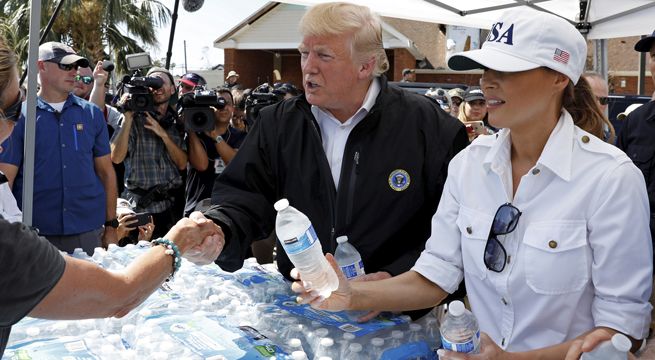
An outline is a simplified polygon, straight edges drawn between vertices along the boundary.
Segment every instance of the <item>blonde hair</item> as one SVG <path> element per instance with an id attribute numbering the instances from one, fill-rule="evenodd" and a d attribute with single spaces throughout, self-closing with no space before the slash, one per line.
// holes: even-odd
<path id="1" fill-rule="evenodd" d="M 17 71 L 17 64 L 18 60 L 16 54 L 9 47 L 6 42 L 4 38 L 0 37 L 0 94 L 4 93 L 11 80 L 14 75 L 14 71 Z M 0 103 L 0 105 L 7 105 Z M 2 113 L 1 109 L 0 113 Z"/>
<path id="2" fill-rule="evenodd" d="M 369 58 L 374 57 L 375 61 L 374 76 L 380 76 L 389 69 L 389 63 L 383 46 L 382 35 L 381 19 L 367 7 L 341 2 L 319 4 L 311 7 L 300 21 L 299 30 L 303 36 L 352 35 L 352 46 L 351 53 L 354 60 L 362 62 L 366 62 Z"/>

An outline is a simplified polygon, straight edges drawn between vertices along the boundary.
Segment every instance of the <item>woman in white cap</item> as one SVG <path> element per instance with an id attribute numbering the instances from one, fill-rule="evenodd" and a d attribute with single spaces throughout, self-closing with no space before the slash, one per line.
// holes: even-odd
<path id="1" fill-rule="evenodd" d="M 437 304 L 465 278 L 469 302 L 483 332 L 479 355 L 462 354 L 440 350 L 440 359 L 563 359 L 572 341 L 599 327 L 626 334 L 634 340 L 644 339 L 648 333 L 652 279 L 652 251 L 648 225 L 649 211 L 643 177 L 625 154 L 577 126 L 578 121 L 596 121 L 593 102 L 580 101 L 579 94 L 589 94 L 588 84 L 578 81 L 584 67 L 587 47 L 584 39 L 574 27 L 565 20 L 546 13 L 527 9 L 513 9 L 505 13 L 491 28 L 489 36 L 481 49 L 457 54 L 449 59 L 449 66 L 455 70 L 484 69 L 481 84 L 487 102 L 490 125 L 504 129 L 491 136 L 481 136 L 451 161 L 444 192 L 432 221 L 432 236 L 412 270 L 390 279 L 348 283 L 342 276 L 339 287 L 327 300 L 304 288 L 300 280 L 292 285 L 300 301 L 321 309 L 411 310 Z M 331 256 L 327 255 L 334 268 L 338 269 Z"/>

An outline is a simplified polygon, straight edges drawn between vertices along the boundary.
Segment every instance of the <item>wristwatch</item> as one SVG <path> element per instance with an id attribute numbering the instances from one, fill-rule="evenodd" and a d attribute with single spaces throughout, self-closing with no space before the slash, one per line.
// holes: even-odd
<path id="1" fill-rule="evenodd" d="M 118 218 L 114 218 L 114 219 L 109 220 L 104 223 L 104 226 L 107 227 L 118 228 L 119 224 L 119 223 L 117 219 Z"/>
<path id="2" fill-rule="evenodd" d="M 224 140 L 221 135 L 218 135 L 214 140 L 216 144 L 218 144 L 224 141 Z"/>

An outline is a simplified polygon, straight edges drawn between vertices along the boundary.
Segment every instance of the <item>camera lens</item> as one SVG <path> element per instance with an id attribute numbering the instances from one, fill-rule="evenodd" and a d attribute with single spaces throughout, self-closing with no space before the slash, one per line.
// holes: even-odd
<path id="1" fill-rule="evenodd" d="M 197 127 L 203 127 L 208 121 L 208 119 L 205 113 L 201 112 L 198 112 L 194 113 L 191 119 L 191 122 Z"/>

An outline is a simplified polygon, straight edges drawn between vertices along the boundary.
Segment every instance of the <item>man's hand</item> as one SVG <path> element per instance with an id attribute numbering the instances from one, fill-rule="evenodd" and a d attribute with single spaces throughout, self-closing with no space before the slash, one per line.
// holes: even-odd
<path id="1" fill-rule="evenodd" d="M 156 119 L 154 119 L 150 113 L 146 113 L 146 120 L 144 126 L 145 128 L 150 130 L 152 131 L 158 136 L 163 139 L 163 138 L 168 136 L 168 135 L 165 130 L 164 130 Z"/>
<path id="2" fill-rule="evenodd" d="M 353 281 L 370 281 L 386 279 L 393 277 L 388 272 L 383 271 L 364 275 L 352 280 Z M 358 318 L 357 321 L 361 323 L 366 322 L 374 318 L 382 312 L 380 311 L 371 311 L 366 314 Z"/>
<path id="3" fill-rule="evenodd" d="M 213 262 L 220 254 L 225 244 L 224 235 L 221 228 L 205 217 L 201 212 L 195 211 L 188 217 L 199 225 L 213 227 L 216 231 L 215 233 L 204 238 L 202 240 L 199 244 L 194 246 L 188 250 L 184 257 L 190 261 L 197 265 L 204 265 Z"/>
<path id="4" fill-rule="evenodd" d="M 117 232 L 116 229 L 109 226 L 105 226 L 101 241 L 104 248 L 106 248 L 111 244 L 117 244 L 118 242 Z"/>
<path id="5" fill-rule="evenodd" d="M 104 70 L 102 65 L 103 63 L 102 61 L 98 61 L 94 69 L 93 74 L 94 82 L 96 86 L 104 86 L 108 79 L 108 74 L 109 73 Z"/>

